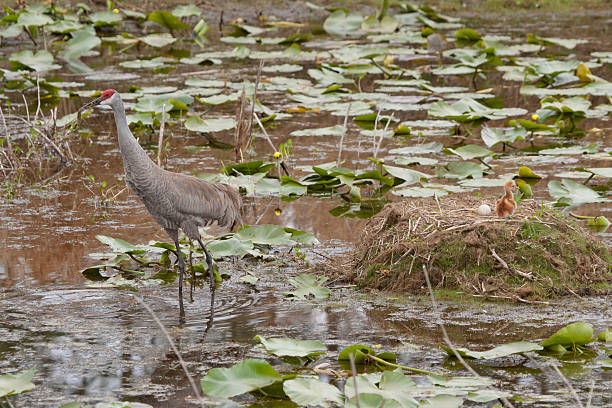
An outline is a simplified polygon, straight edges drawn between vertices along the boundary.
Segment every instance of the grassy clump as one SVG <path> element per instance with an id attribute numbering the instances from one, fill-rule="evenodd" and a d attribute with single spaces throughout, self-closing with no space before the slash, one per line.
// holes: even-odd
<path id="1" fill-rule="evenodd" d="M 568 295 L 587 295 L 609 291 L 612 286 L 612 251 L 596 237 L 562 214 L 539 206 L 532 200 L 522 202 L 515 216 L 502 220 L 494 216 L 479 217 L 474 210 L 483 202 L 471 198 L 448 199 L 439 205 L 433 200 L 413 200 L 390 204 L 368 223 L 351 259 L 341 273 L 349 280 L 362 286 L 390 291 L 420 294 L 426 292 L 423 265 L 427 266 L 433 286 L 439 289 L 459 291 L 478 296 L 536 300 Z"/>

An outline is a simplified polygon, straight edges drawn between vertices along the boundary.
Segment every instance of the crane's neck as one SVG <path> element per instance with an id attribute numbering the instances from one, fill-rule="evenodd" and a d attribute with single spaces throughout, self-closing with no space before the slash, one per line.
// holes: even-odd
<path id="1" fill-rule="evenodd" d="M 123 160 L 125 173 L 128 178 L 133 175 L 147 173 L 150 168 L 154 164 L 133 135 L 130 130 L 127 122 L 124 105 L 120 99 L 111 105 L 113 110 L 117 129 L 119 146 Z"/>

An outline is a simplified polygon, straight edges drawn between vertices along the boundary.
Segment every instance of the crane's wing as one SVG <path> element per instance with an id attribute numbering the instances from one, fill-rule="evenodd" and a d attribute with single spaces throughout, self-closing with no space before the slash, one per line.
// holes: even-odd
<path id="1" fill-rule="evenodd" d="M 241 200 L 239 193 L 229 185 L 220 183 L 211 183 L 195 177 L 171 172 L 165 172 L 168 176 L 167 190 L 174 208 L 180 215 L 193 217 L 199 219 L 203 226 L 217 221 L 220 226 L 233 228 L 242 224 L 240 212 Z"/>

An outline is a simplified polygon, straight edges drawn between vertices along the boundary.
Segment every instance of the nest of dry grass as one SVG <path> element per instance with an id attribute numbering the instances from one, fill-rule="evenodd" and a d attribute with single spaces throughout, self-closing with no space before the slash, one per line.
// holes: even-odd
<path id="1" fill-rule="evenodd" d="M 612 251 L 597 238 L 557 211 L 545 208 L 533 200 L 523 200 L 513 217 L 501 219 L 494 215 L 480 216 L 475 212 L 478 206 L 485 203 L 494 208 L 494 199 L 486 200 L 457 195 L 440 202 L 433 199 L 407 200 L 389 204 L 367 224 L 352 256 L 340 267 L 333 268 L 333 274 L 361 286 L 389 291 L 419 294 L 427 290 L 422 266 L 427 267 L 433 287 L 467 293 L 474 296 L 512 299 L 529 302 L 570 294 L 577 296 L 607 292 L 612 288 Z"/>

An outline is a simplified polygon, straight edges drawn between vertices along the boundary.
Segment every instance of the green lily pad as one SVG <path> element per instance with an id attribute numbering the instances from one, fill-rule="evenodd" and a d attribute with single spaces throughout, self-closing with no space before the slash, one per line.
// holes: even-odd
<path id="1" fill-rule="evenodd" d="M 557 201 L 556 205 L 559 206 L 578 205 L 588 203 L 603 202 L 608 200 L 604 199 L 596 192 L 583 184 L 568 179 L 564 179 L 560 182 L 555 180 L 549 182 L 548 186 L 549 194 Z"/>
<path id="2" fill-rule="evenodd" d="M 346 130 L 344 126 L 340 125 L 333 125 L 335 126 L 320 128 L 309 129 L 297 130 L 293 131 L 289 134 L 292 136 L 342 136 Z"/>
<path id="3" fill-rule="evenodd" d="M 597 336 L 598 341 L 605 342 L 612 342 L 612 332 L 609 328 L 605 330 L 600 332 Z"/>
<path id="4" fill-rule="evenodd" d="M 489 147 L 493 146 L 499 143 L 513 143 L 519 140 L 524 140 L 528 135 L 527 129 L 522 128 L 491 128 L 487 126 L 483 126 L 481 130 L 481 136 L 485 144 Z"/>
<path id="5" fill-rule="evenodd" d="M 119 13 L 115 13 L 111 11 L 100 11 L 102 12 L 97 12 L 90 15 L 90 19 L 95 26 L 116 25 L 120 23 L 122 19 L 122 17 Z"/>
<path id="6" fill-rule="evenodd" d="M 295 241 L 290 238 L 292 234 L 286 231 L 280 226 L 268 224 L 269 225 L 257 226 L 245 226 L 236 233 L 234 235 L 235 238 L 245 241 L 250 241 L 257 244 L 270 245 L 295 245 Z"/>
<path id="7" fill-rule="evenodd" d="M 151 21 L 160 25 L 166 28 L 171 31 L 176 30 L 186 29 L 190 28 L 188 25 L 182 22 L 174 15 L 167 11 L 163 10 L 157 10 L 147 15 L 147 20 Z"/>
<path id="8" fill-rule="evenodd" d="M 577 145 L 568 147 L 563 147 L 547 149 L 541 150 L 537 153 L 545 155 L 567 155 L 586 154 L 590 154 L 597 153 L 599 149 L 598 144 L 592 143 L 586 146 Z"/>
<path id="9" fill-rule="evenodd" d="M 468 357 L 476 359 L 492 359 L 509 356 L 509 355 L 522 353 L 530 351 L 535 351 L 544 349 L 541 345 L 534 343 L 523 341 L 501 345 L 486 351 L 479 352 L 470 350 L 466 348 L 456 348 L 456 349 L 462 357 Z M 454 352 L 449 347 L 441 346 L 450 356 L 454 356 Z"/>
<path id="10" fill-rule="evenodd" d="M 25 50 L 11 54 L 9 58 L 9 63 L 13 69 L 23 69 L 40 72 L 55 70 L 61 68 L 61 66 L 53 63 L 53 55 L 45 50 L 41 50 L 34 53 L 30 50 Z"/>
<path id="11" fill-rule="evenodd" d="M 33 27 L 31 26 L 38 27 L 47 25 L 53 23 L 54 21 L 51 17 L 45 14 L 39 13 L 28 12 L 24 12 L 19 14 L 17 21 L 18 25 L 22 26 Z"/>
<path id="12" fill-rule="evenodd" d="M 328 298 L 331 293 L 330 289 L 321 285 L 329 279 L 327 277 L 321 276 L 317 276 L 310 274 L 301 274 L 296 277 L 289 279 L 289 283 L 295 287 L 295 290 L 285 293 L 286 296 L 292 297 L 304 300 L 312 299 L 315 300 L 324 300 Z"/>
<path id="13" fill-rule="evenodd" d="M 367 356 L 374 356 L 386 361 L 390 362 L 395 363 L 397 359 L 396 355 L 388 352 L 376 353 L 376 351 L 370 347 L 360 344 L 352 345 L 345 348 L 339 353 L 338 358 L 338 362 L 346 361 L 350 360 L 349 354 L 353 354 L 354 360 L 356 364 L 365 364 L 371 361 L 367 360 Z"/>
<path id="14" fill-rule="evenodd" d="M 437 142 L 431 142 L 427 143 L 418 145 L 392 149 L 388 153 L 393 154 L 412 155 L 419 154 L 438 153 L 442 151 L 443 145 Z"/>
<path id="15" fill-rule="evenodd" d="M 447 166 L 439 168 L 437 172 L 438 176 L 446 178 L 457 179 L 474 178 L 472 179 L 482 178 L 484 174 L 481 166 L 476 163 L 468 161 L 464 161 L 462 162 L 450 162 Z"/>
<path id="16" fill-rule="evenodd" d="M 591 324 L 582 322 L 575 322 L 564 327 L 558 331 L 542 343 L 543 347 L 548 348 L 556 345 L 560 345 L 564 347 L 573 347 L 589 343 L 593 341 L 593 328 Z"/>
<path id="17" fill-rule="evenodd" d="M 329 34 L 335 36 L 358 36 L 363 34 L 362 25 L 364 18 L 361 14 L 355 13 L 350 13 L 339 8 L 329 15 L 325 20 L 323 24 L 323 29 Z"/>
<path id="18" fill-rule="evenodd" d="M 196 16 L 200 16 L 202 12 L 196 5 L 192 4 L 187 4 L 189 5 L 180 5 L 176 7 L 175 8 L 172 12 L 173 15 L 180 18 L 185 17 Z"/>
<path id="19" fill-rule="evenodd" d="M 199 117 L 194 115 L 188 118 L 185 123 L 185 127 L 189 130 L 199 132 L 217 132 L 234 128 L 236 126 L 236 122 L 233 117 L 217 118 L 208 119 L 204 120 Z"/>
<path id="20" fill-rule="evenodd" d="M 255 249 L 252 241 L 244 240 L 233 237 L 226 239 L 209 241 L 206 245 L 207 249 L 210 251 L 213 258 L 217 259 L 225 257 L 235 256 L 242 258 L 247 255 L 259 256 L 261 254 Z"/>
<path id="21" fill-rule="evenodd" d="M 336 387 L 328 383 L 323 382 L 317 378 L 296 378 L 298 379 L 288 380 L 283 383 L 283 391 L 292 401 L 300 406 L 315 406 L 327 408 L 331 402 L 340 406 L 343 404 L 343 395 Z"/>
<path id="22" fill-rule="evenodd" d="M 273 338 L 267 339 L 264 337 L 259 335 L 254 338 L 262 343 L 261 344 L 267 353 L 280 357 L 286 356 L 293 357 L 313 357 L 324 354 L 327 350 L 324 344 L 317 340 L 300 340 L 288 338 Z"/>
<path id="23" fill-rule="evenodd" d="M 35 372 L 34 366 L 32 369 L 26 370 L 14 375 L 9 374 L 0 376 L 0 398 L 19 394 L 30 391 L 36 387 L 31 381 Z"/>
<path id="24" fill-rule="evenodd" d="M 451 148 L 447 148 L 446 150 L 451 153 L 455 154 L 459 156 L 464 160 L 468 160 L 476 158 L 482 158 L 490 156 L 495 153 L 481 146 L 472 144 L 468 144 L 455 149 Z"/>
<path id="25" fill-rule="evenodd" d="M 201 379 L 201 386 L 204 393 L 209 396 L 214 397 L 227 398 L 256 390 L 270 385 L 281 379 L 281 375 L 266 361 L 258 359 L 247 359 L 229 368 L 214 368 L 208 371 L 205 377 Z"/>
<path id="26" fill-rule="evenodd" d="M 146 252 L 140 247 L 132 244 L 124 240 L 107 236 L 101 235 L 96 235 L 96 239 L 102 243 L 111 247 L 112 251 L 117 253 L 136 254 L 142 254 Z"/>
<path id="27" fill-rule="evenodd" d="M 173 43 L 178 40 L 171 35 L 172 34 L 166 33 L 153 33 L 155 34 L 150 34 L 144 37 L 141 37 L 139 40 L 152 47 L 160 48 L 168 45 Z"/>

